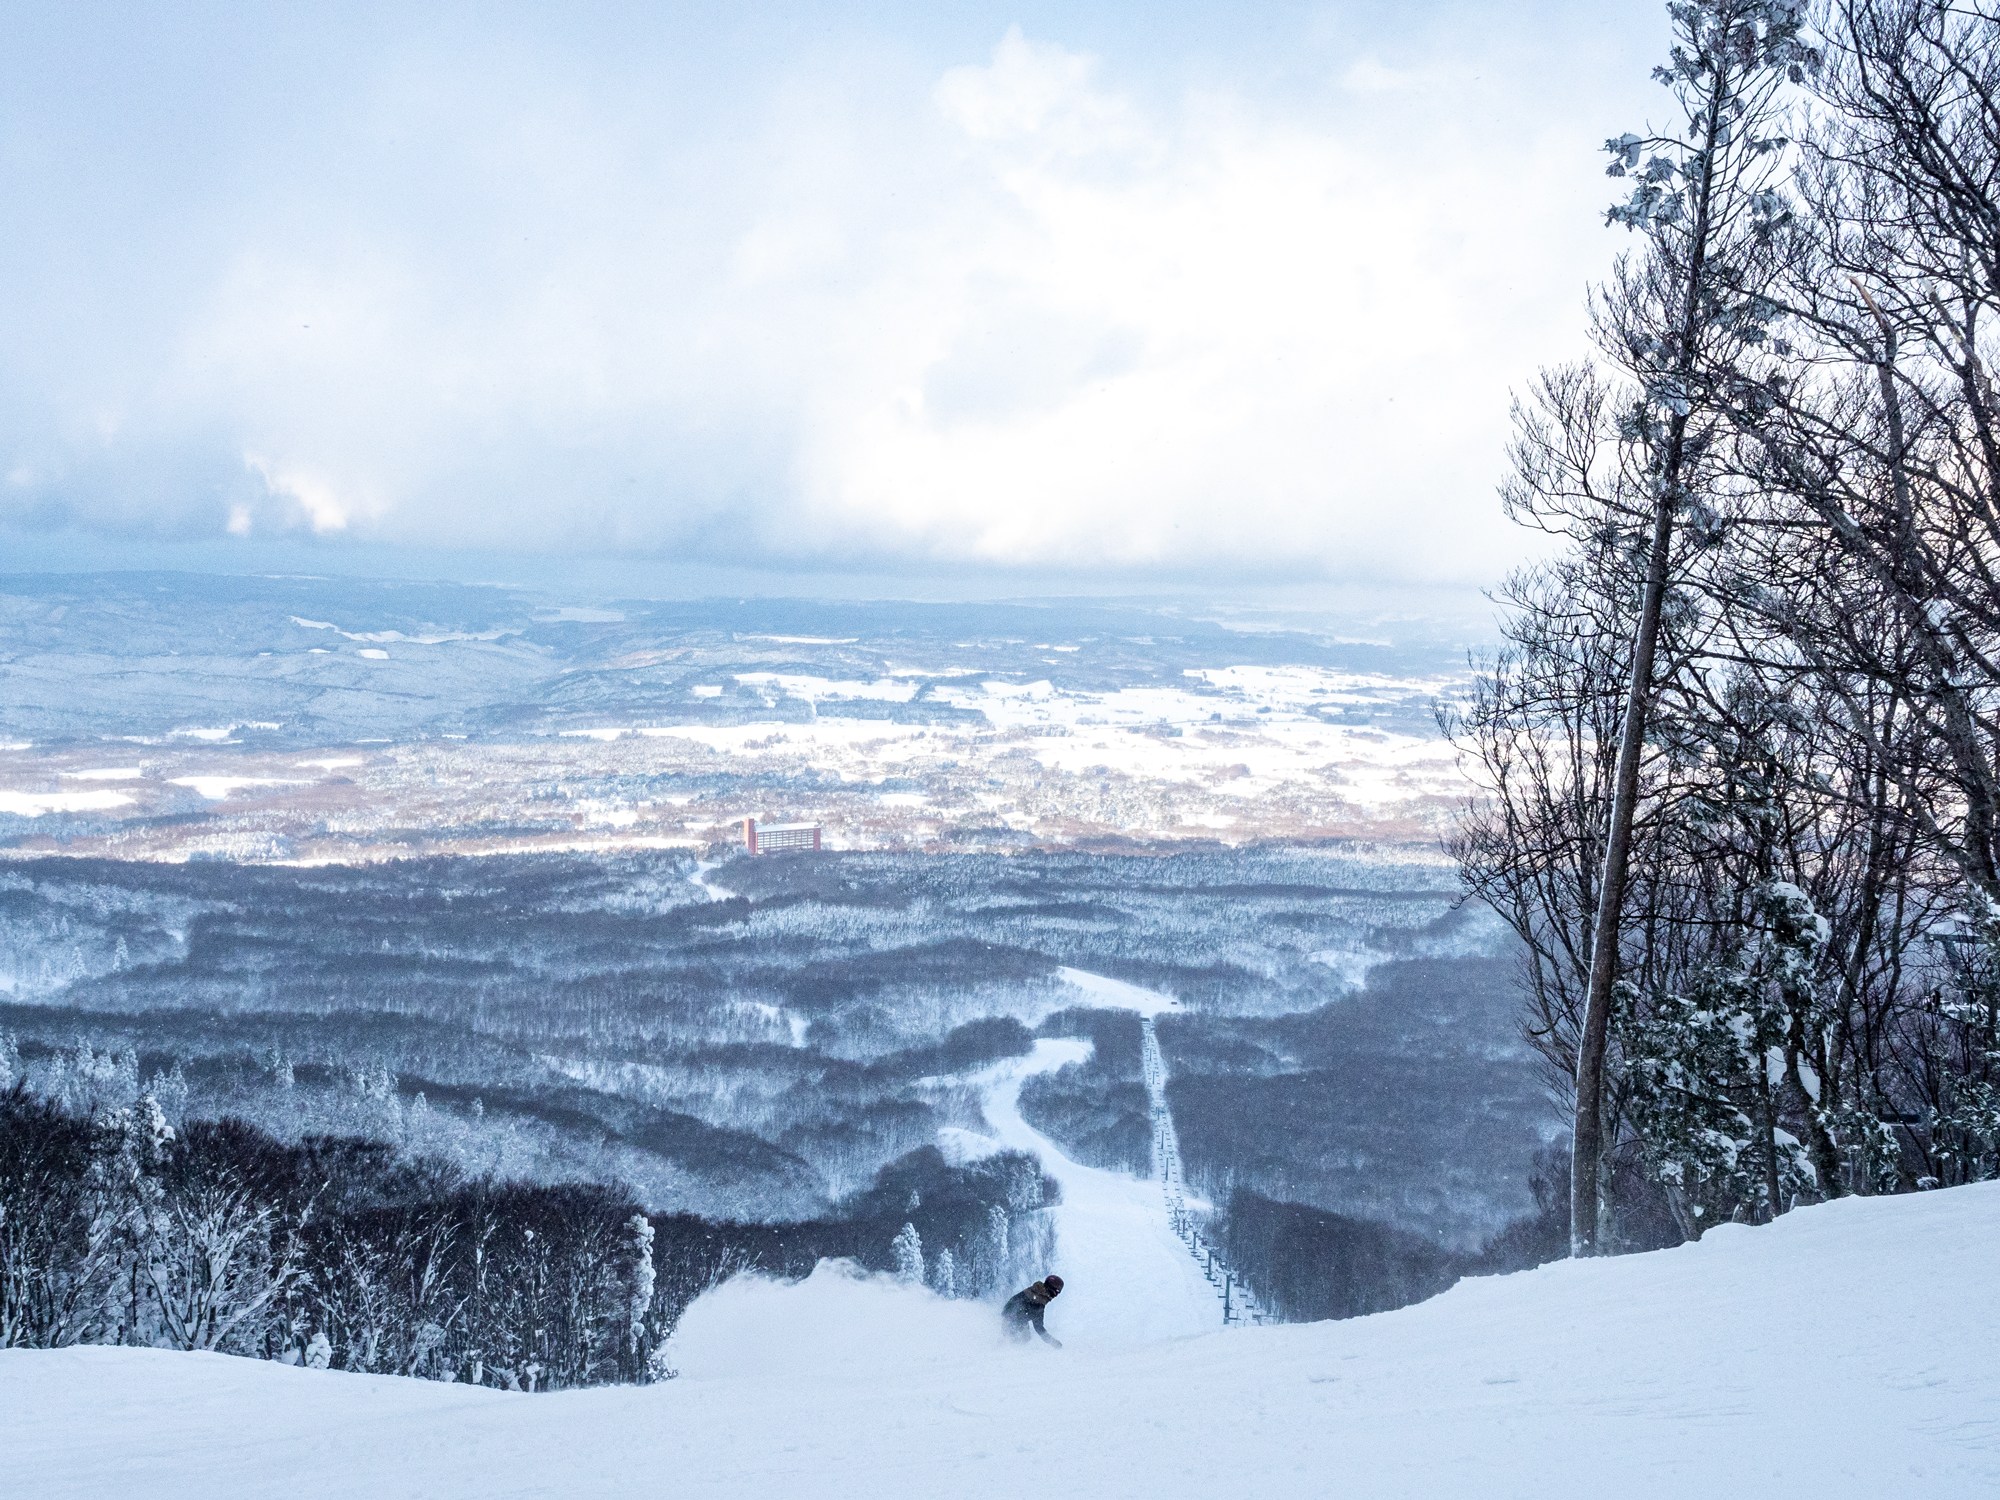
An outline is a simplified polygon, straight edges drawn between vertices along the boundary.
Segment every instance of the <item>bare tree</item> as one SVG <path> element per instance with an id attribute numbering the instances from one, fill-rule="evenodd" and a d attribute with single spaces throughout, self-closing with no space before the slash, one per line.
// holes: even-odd
<path id="1" fill-rule="evenodd" d="M 1780 90 L 1812 61 L 1800 6 L 1777 0 L 1694 0 L 1669 6 L 1676 38 L 1668 64 L 1655 73 L 1672 93 L 1681 119 L 1677 133 L 1624 136 L 1610 143 L 1614 175 L 1638 175 L 1631 199 L 1610 214 L 1645 237 L 1641 252 L 1624 262 L 1597 307 L 1597 326 L 1605 355 L 1636 387 L 1619 425 L 1651 508 L 1643 588 L 1632 636 L 1629 681 L 1621 724 L 1590 948 L 1590 967 L 1578 1048 L 1572 1163 L 1572 1247 L 1579 1256 L 1598 1250 L 1603 1149 L 1604 1067 L 1645 745 L 1676 524 L 1708 508 L 1705 490 L 1718 479 L 1709 462 L 1747 354 L 1761 344 L 1771 308 L 1759 289 L 1779 203 L 1772 191 Z"/>
<path id="2" fill-rule="evenodd" d="M 292 1223 L 248 1175 L 256 1156 L 244 1147 L 250 1132 L 233 1122 L 190 1126 L 163 1170 L 163 1190 L 149 1211 L 140 1267 L 155 1305 L 162 1337 L 170 1347 L 207 1351 L 223 1347 L 241 1329 L 250 1329 L 305 1273 L 300 1231 L 310 1211 Z"/>

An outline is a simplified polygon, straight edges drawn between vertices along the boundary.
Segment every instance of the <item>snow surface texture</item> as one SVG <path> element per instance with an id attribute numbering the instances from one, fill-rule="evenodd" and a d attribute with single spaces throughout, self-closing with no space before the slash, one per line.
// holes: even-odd
<path id="1" fill-rule="evenodd" d="M 1912 1197 L 1853 1200 L 1797 1211 L 1770 1228 L 1725 1228 L 1677 1250 L 1471 1281 L 1424 1305 L 1350 1322 L 1234 1330 L 1117 1352 L 1006 1346 L 978 1311 L 919 1290 L 822 1271 L 801 1285 L 731 1284 L 689 1312 L 685 1378 L 658 1386 L 529 1396 L 211 1356 L 124 1349 L 0 1352 L 0 1492 L 38 1497 L 227 1498 L 284 1494 L 487 1500 L 506 1496 L 711 1497 L 726 1500 L 913 1497 L 1433 1497 L 1649 1499 L 1715 1493 L 1779 1500 L 1949 1500 L 2000 1493 L 2000 1311 L 1989 1274 L 2000 1238 L 2000 1183 Z M 1921 1295 L 1896 1271 L 1922 1267 Z"/>
<path id="2" fill-rule="evenodd" d="M 1084 1003 L 1097 1008 L 1132 1010 L 1147 1018 L 1181 1010 L 1179 1001 L 1170 996 L 1109 977 L 1070 967 L 1062 967 L 1058 972 L 1061 978 L 1084 994 Z"/>

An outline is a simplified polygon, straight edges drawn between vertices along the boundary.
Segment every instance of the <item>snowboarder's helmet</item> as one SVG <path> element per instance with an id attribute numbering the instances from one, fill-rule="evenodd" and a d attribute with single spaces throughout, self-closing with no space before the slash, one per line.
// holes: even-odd
<path id="1" fill-rule="evenodd" d="M 1060 1293 L 1064 1285 L 1063 1279 L 1058 1275 L 1051 1274 L 1044 1279 L 1044 1285 L 1052 1295 Z"/>

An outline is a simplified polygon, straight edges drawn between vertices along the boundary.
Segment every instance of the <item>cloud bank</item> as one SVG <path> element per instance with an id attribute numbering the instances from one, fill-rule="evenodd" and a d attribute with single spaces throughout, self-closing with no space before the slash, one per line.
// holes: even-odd
<path id="1" fill-rule="evenodd" d="M 92 195 L 77 183 L 93 152 L 139 174 L 148 158 L 122 135 L 80 144 L 15 113 L 10 175 L 49 210 L 0 249 L 28 300 L 0 317 L 0 520 L 145 538 L 312 536 L 398 545 L 629 552 L 774 567 L 981 568 L 1457 581 L 1490 577 L 1514 546 L 1493 505 L 1510 385 L 1575 344 L 1582 281 L 1615 249 L 1594 231 L 1596 115 L 1549 107 L 1531 80 L 1443 55 L 1401 68 L 1354 46 L 1332 49 L 1316 88 L 1267 100 L 1240 86 L 1121 77 L 1118 61 L 1012 28 L 971 60 L 930 70 L 868 51 L 783 58 L 738 73 L 732 99 L 655 87 L 596 53 L 450 40 L 346 59 L 336 82 L 263 118 L 247 103 L 156 163 L 177 191 L 115 178 Z M 264 103 L 283 101 L 297 60 L 274 68 Z"/>

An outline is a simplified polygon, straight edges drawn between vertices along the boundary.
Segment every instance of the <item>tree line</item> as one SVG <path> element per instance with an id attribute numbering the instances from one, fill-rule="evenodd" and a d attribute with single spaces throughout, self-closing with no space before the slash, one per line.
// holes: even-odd
<path id="1" fill-rule="evenodd" d="M 671 1374 L 667 1339 L 695 1297 L 741 1271 L 799 1277 L 827 1256 L 910 1275 L 948 1296 L 990 1296 L 1046 1257 L 1052 1185 L 1032 1158 L 1010 1153 L 955 1167 L 930 1148 L 896 1161 L 835 1217 L 792 1224 L 741 1224 L 646 1212 L 625 1188 L 602 1184 L 502 1182 L 377 1141 L 322 1135 L 286 1144 L 239 1120 L 191 1120 L 175 1127 L 149 1091 L 122 1105 L 78 1108 L 17 1085 L 0 1096 L 0 1348 L 96 1343 L 220 1351 L 317 1367 L 452 1380 L 530 1391 L 655 1379 Z"/>
<path id="2" fill-rule="evenodd" d="M 1625 198 L 1608 215 L 1632 241 L 1590 304 L 1595 355 L 1542 373 L 1516 405 L 1507 511 L 1554 543 L 1503 587 L 1504 645 L 1447 725 L 1485 787 L 1452 838 L 1465 879 L 1524 940 L 1529 1034 L 1575 1105 L 1569 1219 L 1576 1254 L 1629 1246 L 1662 1216 L 1683 1236 L 1724 1220 L 1763 1221 L 1804 1200 L 1957 1184 L 2000 1174 L 2000 387 L 2000 10 L 1966 0 L 1686 0 L 1669 6 L 1668 123 L 1606 143 Z"/>
<path id="3" fill-rule="evenodd" d="M 1206 1227 L 1234 1271 L 1244 1278 L 1266 1310 L 1288 1323 L 1351 1318 L 1403 1307 L 1439 1294 L 1465 1276 L 1495 1274 L 1528 1269 L 1559 1257 L 1566 1245 L 1566 1193 L 1556 1194 L 1538 1161 L 1534 1186 L 1537 1210 L 1513 1222 L 1475 1251 L 1458 1250 L 1398 1227 L 1236 1189 Z"/>

